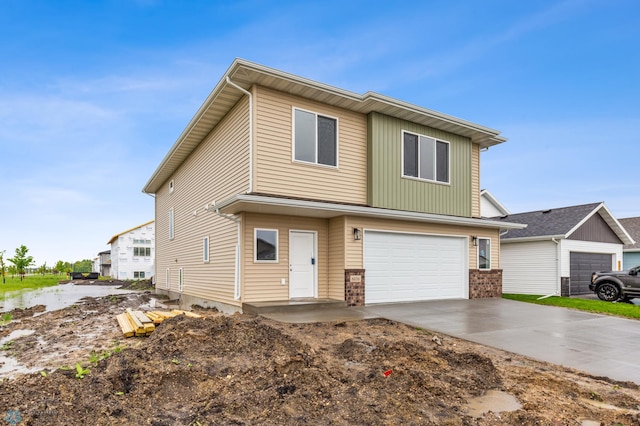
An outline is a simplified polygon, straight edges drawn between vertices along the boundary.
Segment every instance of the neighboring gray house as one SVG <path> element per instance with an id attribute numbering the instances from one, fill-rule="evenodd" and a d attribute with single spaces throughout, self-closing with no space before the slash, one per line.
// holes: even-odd
<path id="1" fill-rule="evenodd" d="M 588 286 L 592 272 L 600 270 L 622 270 L 623 245 L 636 243 L 603 203 L 589 204 L 507 215 L 496 218 L 501 221 L 528 224 L 525 229 L 511 230 L 501 236 L 501 266 L 503 270 L 503 293 L 546 295 L 560 295 L 565 296 L 590 293 Z"/>
<path id="2" fill-rule="evenodd" d="M 623 248 L 623 269 L 629 269 L 640 264 L 640 217 L 633 217 L 631 218 L 619 219 L 619 221 L 636 242 L 633 244 L 626 244 Z"/>

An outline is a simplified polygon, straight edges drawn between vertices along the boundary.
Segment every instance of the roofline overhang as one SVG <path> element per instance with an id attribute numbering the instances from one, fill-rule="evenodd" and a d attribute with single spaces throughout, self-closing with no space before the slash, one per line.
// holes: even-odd
<path id="1" fill-rule="evenodd" d="M 527 242 L 550 241 L 557 240 L 566 239 L 566 235 L 547 235 L 545 236 L 533 236 L 529 237 L 507 238 L 501 238 L 500 244 L 504 244 L 508 243 Z"/>
<path id="2" fill-rule="evenodd" d="M 365 114 L 376 111 L 391 116 L 410 114 L 410 121 L 464 136 L 479 144 L 481 148 L 487 148 L 507 141 L 497 130 L 372 92 L 368 92 L 362 95 L 288 73 L 241 59 L 236 58 L 192 118 L 142 189 L 144 193 L 155 194 L 163 183 L 167 180 L 198 145 L 209 134 L 232 107 L 245 95 L 231 85 L 234 84 L 248 91 L 255 85 L 269 87 L 299 96 L 310 98 L 345 109 Z"/>
<path id="3" fill-rule="evenodd" d="M 218 203 L 212 203 L 210 207 L 224 214 L 237 214 L 241 212 L 249 212 L 269 214 L 283 214 L 299 216 L 308 216 L 322 218 L 330 218 L 348 215 L 420 222 L 497 229 L 503 230 L 512 229 L 524 229 L 527 224 L 508 223 L 483 219 L 452 216 L 397 210 L 355 205 L 350 205 L 327 202 L 294 199 L 246 194 L 238 194 Z"/>
<path id="4" fill-rule="evenodd" d="M 133 231 L 142 227 L 150 224 L 156 221 L 154 219 L 137 226 L 124 231 L 114 235 L 111 238 L 106 244 L 110 244 L 120 236 Z"/>

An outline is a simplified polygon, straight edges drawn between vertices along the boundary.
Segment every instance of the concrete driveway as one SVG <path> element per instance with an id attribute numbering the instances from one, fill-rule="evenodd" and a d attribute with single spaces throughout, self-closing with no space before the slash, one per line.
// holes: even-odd
<path id="1" fill-rule="evenodd" d="M 544 306 L 502 299 L 474 299 L 374 305 L 356 309 L 368 317 L 378 316 L 527 356 L 536 359 L 578 369 L 595 376 L 604 376 L 620 381 L 630 381 L 640 384 L 640 321 L 587 313 L 563 308 Z"/>

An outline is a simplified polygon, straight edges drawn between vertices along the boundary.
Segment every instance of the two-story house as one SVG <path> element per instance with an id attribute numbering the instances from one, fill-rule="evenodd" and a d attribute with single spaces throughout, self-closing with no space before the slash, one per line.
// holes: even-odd
<path id="1" fill-rule="evenodd" d="M 132 280 L 149 279 L 153 277 L 155 269 L 155 223 L 153 220 L 114 235 L 108 242 L 111 246 L 110 254 L 111 262 L 111 276 L 116 279 L 123 280 Z"/>
<path id="2" fill-rule="evenodd" d="M 521 229 L 523 225 L 480 219 L 480 151 L 505 141 L 496 130 L 371 92 L 360 95 L 237 58 L 223 76 L 143 188 L 143 192 L 155 195 L 156 229 L 156 288 L 189 303 L 197 303 L 229 311 L 241 310 L 243 303 L 311 298 L 345 300 L 351 306 L 376 303 L 453 298 L 493 297 L 502 294 L 499 249 L 501 229 Z"/>

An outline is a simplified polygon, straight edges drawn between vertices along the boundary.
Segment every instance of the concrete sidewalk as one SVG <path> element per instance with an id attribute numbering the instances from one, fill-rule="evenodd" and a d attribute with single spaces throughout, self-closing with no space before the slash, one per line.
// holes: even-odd
<path id="1" fill-rule="evenodd" d="M 588 313 L 555 307 L 544 306 L 497 298 L 489 299 L 453 300 L 395 304 L 373 305 L 358 309 L 368 314 L 382 317 L 520 354 L 536 359 L 578 369 L 595 376 L 604 376 L 620 381 L 630 381 L 640 384 L 640 321 Z"/>
<path id="2" fill-rule="evenodd" d="M 527 356 L 536 359 L 578 369 L 595 376 L 604 376 L 620 381 L 632 381 L 640 385 L 640 321 L 587 313 L 563 308 L 544 306 L 504 299 L 451 300 L 373 305 L 365 307 L 320 309 L 268 314 L 263 315 L 279 321 L 295 323 L 302 322 L 343 321 L 381 317 Z"/>

